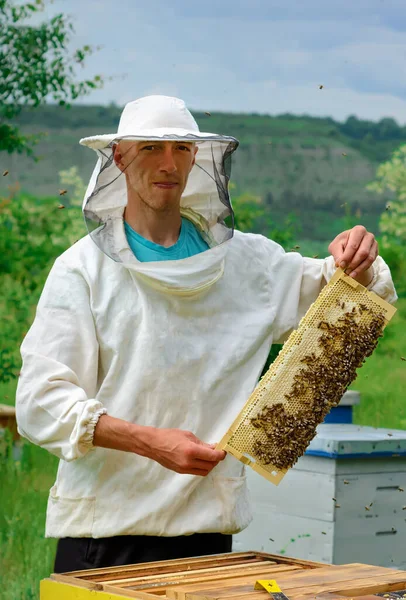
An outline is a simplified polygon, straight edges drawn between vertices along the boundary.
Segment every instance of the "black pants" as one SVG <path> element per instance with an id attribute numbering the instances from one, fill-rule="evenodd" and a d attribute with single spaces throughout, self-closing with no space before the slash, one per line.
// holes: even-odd
<path id="1" fill-rule="evenodd" d="M 120 536 L 104 538 L 63 538 L 58 541 L 55 563 L 53 572 L 58 573 L 95 568 L 183 558 L 231 552 L 232 546 L 232 536 L 218 533 L 210 533 L 206 534 L 194 534 L 189 536 L 167 537 L 143 536 Z"/>

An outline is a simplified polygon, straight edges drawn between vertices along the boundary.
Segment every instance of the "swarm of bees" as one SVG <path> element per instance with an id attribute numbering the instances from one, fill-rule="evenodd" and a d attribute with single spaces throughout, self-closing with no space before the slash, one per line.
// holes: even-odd
<path id="1" fill-rule="evenodd" d="M 362 304 L 347 307 L 345 302 L 337 301 L 337 304 L 343 311 L 334 323 L 320 320 L 317 327 L 323 332 L 318 339 L 319 352 L 312 352 L 304 356 L 301 360 L 302 365 L 295 374 L 289 393 L 284 395 L 285 401 L 266 406 L 254 417 L 249 420 L 260 435 L 254 437 L 252 452 L 256 459 L 264 465 L 272 464 L 280 470 L 292 467 L 303 453 L 316 434 L 316 426 L 322 422 L 329 411 L 338 404 L 347 388 L 356 377 L 356 371 L 374 351 L 385 325 L 385 316 Z M 299 409 L 292 412 L 292 405 L 299 402 Z M 360 319 L 367 312 L 368 319 Z"/>

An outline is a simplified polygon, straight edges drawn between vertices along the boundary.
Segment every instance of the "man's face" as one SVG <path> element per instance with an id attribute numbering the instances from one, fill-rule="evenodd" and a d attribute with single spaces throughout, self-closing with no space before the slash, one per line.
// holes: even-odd
<path id="1" fill-rule="evenodd" d="M 138 197 L 152 208 L 159 211 L 179 205 L 181 196 L 185 188 L 189 174 L 195 162 L 195 155 L 197 151 L 196 145 L 190 142 L 156 141 L 121 141 L 113 148 L 115 164 L 125 173 L 128 189 L 135 192 Z"/>

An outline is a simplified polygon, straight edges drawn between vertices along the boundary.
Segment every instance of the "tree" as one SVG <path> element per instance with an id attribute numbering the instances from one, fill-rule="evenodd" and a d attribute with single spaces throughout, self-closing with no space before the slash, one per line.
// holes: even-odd
<path id="1" fill-rule="evenodd" d="M 376 175 L 376 180 L 367 186 L 370 190 L 380 193 L 390 190 L 393 194 L 393 199 L 387 204 L 386 209 L 381 216 L 379 226 L 382 233 L 380 244 L 383 256 L 389 262 L 398 292 L 400 296 L 406 296 L 406 284 L 404 276 L 406 268 L 406 145 L 402 145 L 392 155 L 391 159 L 379 166 Z"/>
<path id="2" fill-rule="evenodd" d="M 95 49 L 87 45 L 69 55 L 67 50 L 74 28 L 69 18 L 60 14 L 36 26 L 27 25 L 27 20 L 35 14 L 44 11 L 46 0 L 37 0 L 19 5 L 13 0 L 0 0 L 0 151 L 15 152 L 33 154 L 33 147 L 40 136 L 25 136 L 21 134 L 19 127 L 11 122 L 19 113 L 22 106 L 36 107 L 51 99 L 61 105 L 69 106 L 69 102 L 82 96 L 103 85 L 103 78 L 98 74 L 92 80 L 76 81 L 75 74 L 75 65 L 83 65 L 85 60 Z"/>

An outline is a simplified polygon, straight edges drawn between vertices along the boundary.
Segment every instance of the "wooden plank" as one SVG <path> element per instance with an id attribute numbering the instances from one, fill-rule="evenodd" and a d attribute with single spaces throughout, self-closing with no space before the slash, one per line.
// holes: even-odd
<path id="1" fill-rule="evenodd" d="M 384 592 L 388 592 L 404 589 L 406 582 L 406 572 L 402 571 L 392 570 L 391 574 L 384 575 L 376 577 L 370 577 L 363 579 L 357 579 L 330 585 L 331 592 L 346 598 L 352 598 L 369 594 L 374 594 Z M 315 596 L 326 593 L 327 591 L 326 587 L 320 586 L 321 587 L 313 586 L 300 591 L 297 589 L 286 592 L 292 600 L 314 600 Z"/>
<path id="2" fill-rule="evenodd" d="M 127 585 L 131 584 L 142 583 L 147 580 L 153 580 L 158 582 L 164 579 L 168 581 L 175 579 L 181 579 L 187 577 L 197 577 L 202 578 L 206 575 L 217 573 L 226 577 L 229 572 L 233 577 L 233 574 L 243 571 L 252 572 L 263 571 L 265 567 L 263 560 L 252 564 L 231 565 L 224 567 L 213 567 L 205 569 L 190 569 L 181 571 L 174 573 L 163 573 L 144 576 L 131 577 L 115 579 L 109 579 L 109 584 L 114 585 Z M 273 561 L 270 561 L 265 564 L 276 565 Z M 100 579 L 98 578 L 92 581 L 100 581 Z"/>
<path id="3" fill-rule="evenodd" d="M 353 563 L 353 565 L 332 565 L 326 568 L 296 571 L 292 573 L 281 573 L 275 576 L 261 577 L 276 579 L 283 592 L 290 598 L 300 590 L 300 594 L 311 593 L 317 593 L 325 591 L 335 591 L 340 589 L 340 585 L 345 586 L 345 582 L 350 581 L 351 585 L 357 580 L 367 577 L 382 577 L 400 572 L 381 567 Z M 231 598 L 250 593 L 256 580 L 252 579 L 245 585 L 237 585 L 232 581 L 220 582 L 215 589 L 200 586 L 200 590 L 195 586 L 193 590 L 185 586 L 181 588 L 167 589 L 167 596 L 174 600 L 197 600 L 221 598 Z M 405 572 L 402 579 L 406 579 Z"/>
<path id="4" fill-rule="evenodd" d="M 234 575 L 231 574 L 225 579 L 221 573 L 211 575 L 207 575 L 205 579 L 198 577 L 180 582 L 174 581 L 170 583 L 164 580 L 160 583 L 166 590 L 167 598 L 177 598 L 181 590 L 185 589 L 189 590 L 206 588 L 214 585 L 226 585 L 226 581 L 231 586 L 237 582 L 242 584 L 263 578 L 271 578 L 271 575 L 277 575 L 282 572 L 293 572 L 301 569 L 296 566 L 281 565 L 275 567 L 272 571 L 268 570 L 264 570 L 249 574 L 245 573 Z M 151 587 L 138 587 L 140 586 L 131 587 L 131 589 L 142 589 L 145 591 L 151 592 L 158 587 L 154 585 Z M 178 595 L 174 594 L 172 587 L 175 587 Z"/>
<path id="5" fill-rule="evenodd" d="M 140 593 L 134 593 L 130 596 L 127 592 L 119 591 L 119 592 L 107 590 L 103 591 L 92 590 L 88 588 L 84 587 L 75 586 L 58 581 L 49 579 L 45 579 L 40 582 L 40 600 L 122 600 L 126 598 L 130 598 L 138 600 L 157 600 L 157 596 Z M 161 599 L 164 600 L 165 596 L 161 596 Z"/>
<path id="6" fill-rule="evenodd" d="M 147 572 L 153 573 L 166 572 L 168 573 L 181 571 L 192 568 L 220 567 L 222 566 L 244 564 L 259 563 L 268 560 L 266 553 L 244 553 L 229 553 L 217 555 L 210 555 L 202 557 L 196 557 L 163 561 L 158 561 L 129 565 L 125 565 L 118 567 L 111 567 L 74 571 L 64 573 L 64 575 L 77 578 L 94 580 L 97 576 L 101 582 L 104 575 L 110 576 L 112 574 L 116 577 L 125 573 L 125 577 L 129 576 L 133 573 L 147 574 Z"/>
<path id="7" fill-rule="evenodd" d="M 109 581 L 109 585 L 115 585 L 119 587 L 127 587 L 131 586 L 134 589 L 142 589 L 142 586 L 150 584 L 158 585 L 162 583 L 167 585 L 176 584 L 180 585 L 184 583 L 212 581 L 219 580 L 225 580 L 247 576 L 254 577 L 259 573 L 272 570 L 300 570 L 300 567 L 295 566 L 270 564 L 270 566 L 262 564 L 263 565 L 255 565 L 248 567 L 224 569 L 211 569 L 203 571 L 186 571 L 175 574 L 164 574 L 157 576 L 152 576 L 145 578 L 130 578 L 123 580 L 113 580 Z"/>

